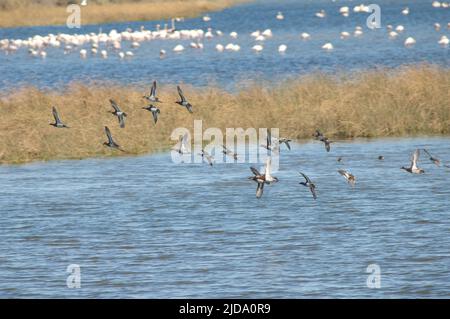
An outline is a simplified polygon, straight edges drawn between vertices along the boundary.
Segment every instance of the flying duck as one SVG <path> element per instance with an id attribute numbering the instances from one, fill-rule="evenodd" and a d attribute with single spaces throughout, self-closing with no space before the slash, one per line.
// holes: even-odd
<path id="1" fill-rule="evenodd" d="M 436 166 L 440 166 L 441 162 L 440 163 L 440 159 L 434 157 L 427 151 L 429 150 L 423 149 L 425 153 L 429 156 L 430 156 L 430 161 L 432 161 Z"/>
<path id="2" fill-rule="evenodd" d="M 413 174 L 423 174 L 425 170 L 418 168 L 417 163 L 420 155 L 420 151 L 421 150 L 417 149 L 416 150 L 413 154 L 410 167 L 401 167 L 401 169 Z"/>
<path id="3" fill-rule="evenodd" d="M 288 149 L 291 150 L 291 147 L 289 143 L 293 141 L 292 140 L 287 138 L 280 138 L 279 137 L 278 142 L 281 146 L 281 144 L 285 144 Z"/>
<path id="4" fill-rule="evenodd" d="M 188 140 L 189 136 L 188 133 L 186 133 L 181 137 L 179 138 L 179 142 L 171 149 L 177 152 L 181 155 L 190 153 L 188 150 Z"/>
<path id="5" fill-rule="evenodd" d="M 200 154 L 202 157 L 202 158 L 206 159 L 209 165 L 212 166 L 213 166 L 214 161 L 214 157 L 209 154 L 209 153 L 202 149 L 202 153 Z"/>
<path id="6" fill-rule="evenodd" d="M 261 144 L 261 148 L 262 147 L 272 152 L 279 153 L 280 148 L 279 147 L 279 142 L 275 140 L 275 142 L 273 142 L 270 130 L 267 130 L 266 144 Z"/>
<path id="7" fill-rule="evenodd" d="M 119 150 L 123 152 L 125 151 L 113 140 L 110 130 L 106 125 L 105 127 L 105 132 L 108 139 L 108 142 L 104 142 L 103 145 L 104 145 L 111 148 Z"/>
<path id="8" fill-rule="evenodd" d="M 323 133 L 322 133 L 318 130 L 317 129 L 313 136 L 316 140 L 322 140 L 323 136 L 324 137 Z"/>
<path id="9" fill-rule="evenodd" d="M 188 102 L 184 96 L 184 95 L 180 87 L 181 86 L 177 86 L 178 93 L 180 97 L 180 101 L 176 101 L 176 103 L 184 107 L 191 113 L 193 113 L 192 109 L 192 105 Z"/>
<path id="10" fill-rule="evenodd" d="M 309 179 L 310 178 L 303 173 L 301 171 L 300 174 L 304 177 L 305 181 L 305 182 L 298 183 L 304 186 L 309 188 L 312 194 L 314 200 L 318 199 L 317 198 L 315 190 L 316 187 L 315 184 Z"/>
<path id="11" fill-rule="evenodd" d="M 148 101 L 156 103 L 158 102 L 162 103 L 156 95 L 156 81 L 153 81 L 152 87 L 151 88 L 150 93 L 149 95 L 145 95 L 142 97 L 148 100 Z"/>
<path id="12" fill-rule="evenodd" d="M 248 179 L 255 181 L 257 184 L 256 197 L 259 198 L 262 196 L 263 192 L 264 184 L 270 184 L 278 182 L 278 178 L 271 175 L 271 159 L 272 158 L 268 157 L 265 168 L 265 172 L 266 173 L 262 174 L 255 168 L 250 166 L 250 169 L 254 175 L 254 176 L 249 177 Z"/>
<path id="13" fill-rule="evenodd" d="M 339 173 L 343 176 L 344 176 L 348 183 L 354 186 L 356 182 L 356 177 L 347 171 L 345 170 L 338 170 Z"/>
<path id="14" fill-rule="evenodd" d="M 235 160 L 239 159 L 238 158 L 238 157 L 237 153 L 234 152 L 230 150 L 224 145 L 222 145 L 223 147 L 223 154 L 227 155 L 231 157 Z"/>
<path id="15" fill-rule="evenodd" d="M 160 109 L 155 106 L 152 104 L 148 105 L 150 106 L 144 107 L 142 108 L 151 112 L 154 120 L 155 125 L 156 124 L 158 119 L 158 115 L 160 114 Z"/>
<path id="16" fill-rule="evenodd" d="M 265 181 L 265 176 L 260 173 L 256 168 L 252 167 L 250 167 L 250 169 L 254 175 L 254 176 L 249 177 L 248 179 L 255 181 L 257 183 L 256 198 L 260 199 L 263 193 L 263 192 Z"/>
<path id="17" fill-rule="evenodd" d="M 113 107 L 114 111 L 112 112 L 111 113 L 118 117 L 120 127 L 123 128 L 125 127 L 125 117 L 127 117 L 127 114 L 121 110 L 117 104 L 114 100 L 110 99 L 111 106 Z"/>
<path id="18" fill-rule="evenodd" d="M 60 119 L 59 115 L 55 107 L 52 107 L 52 111 L 55 122 L 56 123 L 51 123 L 49 124 L 57 128 L 69 128 L 68 126 L 63 123 Z"/>

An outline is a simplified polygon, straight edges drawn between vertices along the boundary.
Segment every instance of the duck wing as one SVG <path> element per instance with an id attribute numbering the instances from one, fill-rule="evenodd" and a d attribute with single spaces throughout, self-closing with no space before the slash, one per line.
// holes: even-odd
<path id="1" fill-rule="evenodd" d="M 112 145 L 115 144 L 115 143 L 112 137 L 110 130 L 106 125 L 105 127 L 105 132 L 108 139 L 108 143 Z"/>
<path id="2" fill-rule="evenodd" d="M 122 112 L 121 111 L 119 107 L 115 101 L 111 99 L 109 100 L 111 105 L 114 109 L 116 113 Z"/>
<path id="3" fill-rule="evenodd" d="M 255 176 L 261 176 L 260 172 L 258 171 L 259 170 L 253 167 L 250 167 L 250 169 Z"/>
<path id="4" fill-rule="evenodd" d="M 54 107 L 52 108 L 52 112 L 55 122 L 55 124 L 61 124 L 61 119 L 60 121 L 59 115 L 56 108 Z"/>
<path id="5" fill-rule="evenodd" d="M 183 92 L 180 87 L 181 86 L 177 86 L 178 93 L 180 97 L 182 103 L 186 102 L 186 100 L 184 96 Z"/>
<path id="6" fill-rule="evenodd" d="M 411 161 L 411 165 L 412 169 L 416 169 L 418 168 L 417 165 L 420 154 L 420 150 L 419 149 L 415 149 L 417 150 L 413 153 Z"/>
<path id="7" fill-rule="evenodd" d="M 259 182 L 257 183 L 256 198 L 261 198 L 263 194 L 264 187 L 264 183 L 259 183 Z"/>

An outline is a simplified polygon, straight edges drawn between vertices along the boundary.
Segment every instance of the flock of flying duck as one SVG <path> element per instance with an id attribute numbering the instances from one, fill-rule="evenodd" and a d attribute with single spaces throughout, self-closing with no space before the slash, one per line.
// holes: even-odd
<path id="1" fill-rule="evenodd" d="M 108 59 L 110 51 L 114 53 L 121 59 L 134 57 L 134 51 L 139 48 L 142 42 L 159 39 L 166 40 L 191 40 L 189 47 L 193 49 L 204 49 L 203 41 L 224 35 L 223 31 L 208 28 L 206 32 L 200 29 L 186 30 L 178 30 L 175 26 L 175 21 L 182 21 L 184 18 L 173 18 L 171 25 L 165 24 L 163 28 L 158 24 L 155 31 L 145 30 L 143 26 L 139 31 L 128 29 L 120 33 L 112 29 L 108 34 L 104 32 L 84 34 L 49 34 L 45 36 L 36 35 L 27 39 L 0 39 L 0 50 L 8 54 L 13 54 L 21 48 L 27 48 L 30 56 L 47 58 L 47 48 L 64 48 L 64 55 L 78 50 L 81 59 L 85 59 L 89 56 L 99 56 L 104 59 Z M 257 53 L 264 50 L 264 41 L 274 36 L 269 28 L 263 31 L 258 30 L 250 33 L 255 42 L 251 49 Z M 402 25 L 387 25 L 388 39 L 396 39 L 406 28 Z M 240 45 L 231 42 L 227 44 L 217 44 L 215 48 L 217 52 L 230 51 L 241 51 Z M 369 6 L 363 4 L 353 7 L 353 13 L 371 13 Z M 437 41 L 439 45 L 446 47 L 450 44 L 450 40 L 446 35 L 442 35 Z M 446 9 L 450 8 L 449 3 L 434 1 L 431 5 L 436 8 Z M 339 8 L 339 13 L 346 18 L 350 15 L 351 10 L 347 5 Z M 410 36 L 404 40 L 405 47 L 411 47 L 415 45 L 417 40 Z M 353 37 L 360 37 L 364 34 L 362 26 L 356 26 L 353 32 Z M 182 44 L 178 44 L 171 50 L 175 53 L 182 53 L 186 49 Z M 320 47 L 327 52 L 334 49 L 333 43 L 327 42 Z M 328 16 L 325 10 L 320 10 L 314 14 L 319 19 L 324 19 Z M 352 36 L 352 32 L 342 31 L 339 39 L 344 40 Z M 289 47 L 285 44 L 279 44 L 278 53 L 285 53 Z M 122 50 L 122 42 L 131 42 L 131 50 Z M 309 40 L 312 36 L 304 31 L 299 37 L 304 40 Z M 234 31 L 229 34 L 230 39 L 237 39 L 239 35 Z M 404 15 L 409 15 L 411 10 L 407 7 L 400 12 Z M 276 20 L 285 20 L 282 12 L 278 12 Z M 435 31 L 441 31 L 441 23 L 434 23 Z M 167 53 L 166 49 L 160 49 L 160 57 L 164 58 Z M 203 17 L 203 21 L 208 22 L 212 19 L 207 15 Z M 446 28 L 450 29 L 449 21 Z M 90 50 L 84 47 L 90 45 Z"/>
<path id="2" fill-rule="evenodd" d="M 288 138 L 278 138 L 272 137 L 270 130 L 268 130 L 265 144 L 259 145 L 269 151 L 269 155 L 266 161 L 263 173 L 254 167 L 249 167 L 253 174 L 249 179 L 257 183 L 256 197 L 259 198 L 263 195 L 264 185 L 269 185 L 279 182 L 278 178 L 272 175 L 272 170 L 271 153 L 279 154 L 281 145 L 285 145 L 288 150 L 291 150 L 291 144 L 292 140 Z M 161 110 L 154 104 L 163 102 L 157 96 L 156 92 L 157 86 L 156 81 L 153 81 L 149 94 L 143 96 L 150 104 L 142 108 L 152 113 L 154 124 L 156 124 Z M 423 169 L 418 167 L 418 163 L 420 154 L 420 149 L 416 149 L 412 156 L 410 165 L 400 168 L 412 174 L 422 174 L 426 172 Z M 181 155 L 190 154 L 189 136 L 187 133 L 180 137 L 179 142 L 171 149 Z M 110 99 L 109 101 L 113 110 L 110 112 L 117 117 L 120 128 L 125 128 L 125 120 L 127 115 L 114 100 Z M 193 106 L 186 98 L 180 86 L 177 86 L 177 91 L 180 99 L 174 103 L 176 103 L 187 110 L 189 113 L 193 113 Z M 116 143 L 109 128 L 106 125 L 104 128 L 107 139 L 103 144 L 107 147 L 124 152 L 120 145 Z M 323 143 L 326 151 L 330 153 L 332 141 L 318 129 L 313 135 L 314 139 Z M 317 199 L 316 186 L 306 174 L 300 171 L 300 175 L 305 179 L 300 184 L 308 188 L 312 194 L 314 200 Z M 54 119 L 54 123 L 49 124 L 57 128 L 70 128 L 61 119 L 56 108 L 52 107 L 52 112 Z M 351 186 L 356 185 L 356 177 L 347 170 L 339 169 L 338 173 L 342 175 Z M 212 167 L 214 164 L 214 157 L 202 148 L 200 156 Z M 234 160 L 238 160 L 238 154 L 223 145 L 222 153 Z M 422 149 L 429 156 L 429 160 L 437 166 L 441 166 L 441 161 L 436 157 L 432 156 L 428 150 Z M 381 161 L 385 159 L 381 154 L 377 159 Z M 341 162 L 343 157 L 339 157 L 336 161 Z M 450 169 L 450 164 L 444 166 Z"/>

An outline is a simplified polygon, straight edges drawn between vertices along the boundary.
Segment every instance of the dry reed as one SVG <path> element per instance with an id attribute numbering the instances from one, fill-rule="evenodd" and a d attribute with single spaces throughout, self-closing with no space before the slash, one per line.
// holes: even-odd
<path id="1" fill-rule="evenodd" d="M 151 113 L 141 108 L 147 104 L 142 98 L 143 92 L 132 86 L 124 87 L 105 85 L 88 86 L 81 84 L 72 84 L 68 89 L 58 92 L 41 91 L 35 88 L 24 88 L 0 98 L 0 117 L 3 123 L 0 127 L 0 163 L 20 163 L 37 160 L 62 159 L 121 155 L 101 145 L 106 139 L 102 128 L 106 125 L 110 127 L 114 136 L 129 154 L 138 154 L 167 149 L 174 144 L 170 139 L 171 131 L 179 126 L 192 129 L 194 119 L 203 120 L 203 129 L 210 127 L 224 128 L 278 127 L 282 136 L 298 139 L 310 138 L 315 129 L 320 128 L 328 137 L 339 138 L 398 136 L 450 134 L 450 70 L 431 66 L 415 66 L 391 70 L 376 70 L 338 76 L 314 74 L 276 85 L 272 88 L 262 85 L 254 85 L 235 93 L 226 92 L 218 88 L 197 88 L 183 86 L 186 95 L 194 106 L 194 114 L 190 114 L 174 102 L 177 98 L 175 86 L 164 85 L 159 90 L 162 101 L 160 119 L 155 126 L 152 121 Z M 110 112 L 109 98 L 115 99 L 128 115 L 126 128 L 120 129 L 116 118 Z M 53 121 L 51 113 L 51 106 L 57 106 L 63 121 L 71 127 L 70 129 L 56 129 L 48 124 Z"/>
<path id="2" fill-rule="evenodd" d="M 94 2 L 88 0 L 88 5 L 83 7 L 81 13 L 81 24 L 87 24 L 150 20 L 165 19 L 173 17 L 191 17 L 196 16 L 204 12 L 222 10 L 234 4 L 244 2 L 241 0 L 145 0 L 137 2 L 123 1 L 111 3 L 110 1 Z M 66 5 L 57 5 L 51 1 L 47 3 L 39 4 L 35 1 L 11 0 L 6 0 L 4 7 L 0 7 L 0 27 L 36 26 L 39 25 L 64 25 L 69 15 L 66 11 Z"/>

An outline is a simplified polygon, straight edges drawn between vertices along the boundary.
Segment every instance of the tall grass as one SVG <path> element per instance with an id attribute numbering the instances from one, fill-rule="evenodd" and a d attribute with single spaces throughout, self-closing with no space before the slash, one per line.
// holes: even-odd
<path id="1" fill-rule="evenodd" d="M 135 1 L 131 0 L 88 0 L 88 5 L 81 7 L 81 24 L 106 23 L 128 21 L 139 21 L 163 19 L 180 16 L 187 17 L 197 16 L 203 12 L 221 10 L 232 5 L 244 1 L 242 0 L 139 0 Z M 69 15 L 66 11 L 67 4 L 78 3 L 82 1 L 62 0 L 0 0 L 0 27 L 34 26 L 39 25 L 60 25 L 65 24 Z"/>
<path id="2" fill-rule="evenodd" d="M 177 98 L 174 85 L 160 87 L 161 109 L 160 120 L 154 126 L 150 112 L 141 109 L 145 104 L 142 92 L 134 87 L 120 87 L 105 85 L 89 86 L 74 84 L 62 92 L 46 92 L 33 88 L 25 88 L 0 98 L 0 117 L 3 121 L 0 130 L 0 163 L 17 163 L 41 160 L 120 155 L 115 151 L 111 151 L 102 145 L 106 138 L 103 131 L 105 125 L 110 127 L 114 136 L 128 154 L 138 154 L 167 149 L 174 144 L 170 139 L 171 131 L 179 126 L 192 129 L 194 119 L 203 120 L 203 128 L 214 127 L 222 128 L 278 127 L 282 136 L 298 139 L 310 138 L 316 128 L 333 138 L 374 137 L 432 134 L 450 134 L 450 70 L 429 66 L 417 66 L 393 70 L 378 70 L 337 76 L 314 74 L 270 87 L 262 85 L 254 85 L 235 93 L 226 92 L 218 88 L 197 88 L 183 86 L 185 94 L 194 106 L 194 114 L 190 114 L 174 102 Z M 126 128 L 120 129 L 116 118 L 110 112 L 109 98 L 115 99 L 128 115 Z M 48 124 L 53 121 L 51 113 L 51 106 L 57 106 L 63 121 L 71 127 L 70 129 L 56 129 Z"/>

